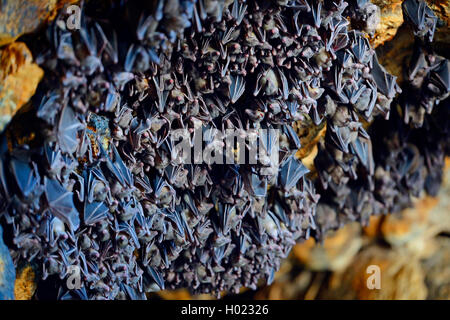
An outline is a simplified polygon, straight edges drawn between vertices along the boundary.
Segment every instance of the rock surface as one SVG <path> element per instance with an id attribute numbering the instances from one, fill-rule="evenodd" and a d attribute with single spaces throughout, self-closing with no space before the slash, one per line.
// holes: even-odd
<path id="1" fill-rule="evenodd" d="M 35 280 L 35 272 L 31 266 L 27 265 L 19 269 L 17 273 L 17 277 L 15 283 L 14 291 L 16 300 L 30 300 L 33 296 L 37 288 L 37 284 Z"/>
<path id="2" fill-rule="evenodd" d="M 336 271 L 346 268 L 352 261 L 354 257 L 358 252 L 362 245 L 361 228 L 358 223 L 351 223 L 336 231 L 331 233 L 324 241 L 324 243 L 316 243 L 313 238 L 311 238 L 301 244 L 296 245 L 293 249 L 293 254 L 307 269 L 315 271 L 332 270 Z"/>
<path id="3" fill-rule="evenodd" d="M 32 54 L 25 44 L 20 42 L 16 42 L 7 46 L 0 50 L 0 131 L 19 108 L 31 98 L 44 74 L 43 70 L 33 62 Z"/>
<path id="4" fill-rule="evenodd" d="M 362 227 L 356 224 L 351 224 L 335 232 L 329 233 L 323 244 L 317 244 L 311 239 L 294 247 L 292 256 L 283 266 L 276 276 L 273 284 L 256 292 L 254 296 L 257 299 L 360 299 L 368 300 L 389 299 L 450 299 L 450 224 L 450 159 L 447 157 L 445 175 L 440 192 L 436 198 L 426 197 L 415 200 L 415 207 L 392 215 L 372 217 L 368 226 Z M 369 265 L 379 266 L 381 274 L 381 289 L 369 289 L 366 282 L 371 273 L 366 273 Z M 360 245 L 359 253 L 351 250 L 355 243 Z"/>
<path id="5" fill-rule="evenodd" d="M 376 47 L 384 43 L 393 39 L 396 34 L 398 29 L 403 22 L 402 8 L 401 7 L 402 0 L 372 0 L 372 2 L 380 8 L 380 13 L 381 19 L 376 31 L 375 37 L 371 41 L 372 45 Z"/>
<path id="6" fill-rule="evenodd" d="M 320 299 L 352 299 L 371 300 L 380 299 L 393 300 L 416 299 L 425 299 L 427 295 L 427 288 L 424 283 L 425 277 L 419 261 L 415 259 L 411 259 L 408 253 L 402 250 L 394 251 L 377 246 L 373 246 L 361 252 L 354 260 L 348 269 L 333 274 L 327 284 L 326 287 L 318 297 Z M 380 267 L 381 285 L 380 289 L 370 289 L 367 285 L 367 280 L 370 275 L 367 268 L 372 265 Z"/>
<path id="7" fill-rule="evenodd" d="M 433 255 L 423 262 L 423 267 L 425 275 L 425 282 L 428 288 L 428 294 L 427 299 L 437 299 L 450 300 L 450 238 L 446 237 L 439 237 L 436 241 L 437 247 Z"/>
<path id="8" fill-rule="evenodd" d="M 3 231 L 0 225 L 0 300 L 14 300 L 14 289 L 15 271 L 13 263 L 7 247 L 3 242 Z"/>
<path id="9" fill-rule="evenodd" d="M 62 8 L 64 4 L 78 2 L 73 0 L 2 0 L 0 3 L 0 46 L 13 42 L 19 37 L 24 34 L 32 32 L 42 25 L 46 21 L 53 17 L 57 9 Z"/>

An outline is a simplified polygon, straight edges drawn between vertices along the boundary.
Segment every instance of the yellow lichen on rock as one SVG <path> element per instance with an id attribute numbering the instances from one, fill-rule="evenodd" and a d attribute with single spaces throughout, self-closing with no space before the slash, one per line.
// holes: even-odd
<path id="1" fill-rule="evenodd" d="M 37 287 L 35 280 L 35 273 L 31 266 L 27 266 L 22 269 L 18 271 L 15 283 L 14 291 L 16 300 L 30 300 L 35 292 Z"/>
<path id="2" fill-rule="evenodd" d="M 2 46 L 15 41 L 19 37 L 24 34 L 32 32 L 42 25 L 46 21 L 54 17 L 54 12 L 65 4 L 78 2 L 74 0 L 5 0 L 0 2 L 0 46 Z"/>
<path id="3" fill-rule="evenodd" d="M 394 38 L 397 32 L 398 28 L 402 25 L 403 21 L 403 17 L 402 10 L 401 6 L 402 0 L 372 0 L 372 2 L 380 8 L 380 22 L 376 30 L 375 36 L 371 41 L 372 45 L 376 47 Z"/>
<path id="4" fill-rule="evenodd" d="M 37 64 L 33 63 L 33 58 L 31 53 L 25 44 L 20 42 L 15 42 L 0 50 L 0 116 L 6 120 L 14 115 L 15 111 L 28 101 L 34 93 L 44 73 L 42 69 Z M 1 131 L 1 123 L 0 126 Z"/>

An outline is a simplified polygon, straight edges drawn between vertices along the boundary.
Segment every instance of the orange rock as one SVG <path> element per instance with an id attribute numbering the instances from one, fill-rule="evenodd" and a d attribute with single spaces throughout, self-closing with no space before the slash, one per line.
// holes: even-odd
<path id="1" fill-rule="evenodd" d="M 79 2 L 74 0 L 3 0 L 0 4 L 0 46 L 13 42 L 19 37 L 24 34 L 32 32 L 42 25 L 44 22 L 53 18 L 56 10 L 60 8 L 65 4 Z"/>
<path id="2" fill-rule="evenodd" d="M 351 223 L 336 231 L 330 233 L 326 236 L 323 244 L 316 244 L 314 239 L 311 238 L 300 244 L 295 245 L 293 249 L 293 256 L 308 269 L 317 271 L 322 270 L 342 270 L 349 264 L 362 246 L 361 229 L 358 223 Z"/>
<path id="3" fill-rule="evenodd" d="M 157 295 L 166 300 L 189 300 L 193 298 L 187 289 L 180 289 L 178 290 L 164 290 L 157 293 Z"/>
<path id="4" fill-rule="evenodd" d="M 437 237 L 436 241 L 437 247 L 434 253 L 422 263 L 426 277 L 425 279 L 428 289 L 428 294 L 427 299 L 437 300 L 436 299 L 450 300 L 450 238 L 446 237 Z"/>
<path id="5" fill-rule="evenodd" d="M 293 256 L 301 262 L 307 261 L 310 259 L 311 251 L 315 246 L 317 242 L 312 238 L 310 238 L 301 243 L 296 244 L 293 248 L 292 251 Z"/>
<path id="6" fill-rule="evenodd" d="M 317 282 L 318 277 L 314 277 L 312 271 L 304 270 L 299 273 L 291 273 L 283 275 L 284 276 L 276 280 L 272 285 L 264 287 L 255 294 L 254 299 L 257 300 L 277 300 L 300 299 L 304 299 L 305 293 L 309 292 L 308 291 L 311 286 L 311 282 Z"/>
<path id="7" fill-rule="evenodd" d="M 370 41 L 375 48 L 392 40 L 399 33 L 401 33 L 400 28 L 403 22 L 403 17 L 401 5 L 403 0 L 372 0 L 373 3 L 380 7 L 381 19 L 376 31 L 375 37 Z M 447 0 L 426 0 L 428 6 L 432 9 L 439 19 L 444 20 L 444 26 L 438 27 L 435 33 L 435 42 L 440 42 L 448 44 L 450 41 L 450 6 Z M 405 46 L 400 44 L 396 39 L 395 46 L 400 52 L 404 51 Z M 409 29 L 406 33 L 410 33 Z"/>
<path id="8" fill-rule="evenodd" d="M 380 12 L 381 16 L 380 23 L 377 28 L 375 36 L 371 41 L 372 45 L 376 47 L 382 44 L 387 41 L 393 39 L 397 32 L 398 28 L 402 25 L 403 21 L 403 17 L 402 10 L 401 6 L 402 0 L 372 0 L 372 2 L 380 8 Z"/>
<path id="9" fill-rule="evenodd" d="M 399 28 L 399 30 L 392 41 L 385 42 L 383 45 L 377 48 L 377 52 L 379 59 L 380 64 L 382 64 L 388 72 L 396 76 L 397 77 L 397 81 L 400 85 L 402 83 L 404 75 L 403 69 L 405 64 L 411 56 L 413 51 L 414 37 L 413 33 L 404 25 Z"/>
<path id="10" fill-rule="evenodd" d="M 450 299 L 449 278 L 450 271 L 449 256 L 450 242 L 447 237 L 440 237 L 439 234 L 448 234 L 450 230 L 450 169 L 450 157 L 447 157 L 443 184 L 437 198 L 426 197 L 415 202 L 415 209 L 408 209 L 394 216 L 375 216 L 371 218 L 368 226 L 364 228 L 364 246 L 350 261 L 344 269 L 335 271 L 327 279 L 328 272 L 321 271 L 315 272 L 308 270 L 315 261 L 316 267 L 319 261 L 323 266 L 330 262 L 331 252 L 340 250 L 329 250 L 334 245 L 336 249 L 352 241 L 351 230 L 343 231 L 349 235 L 331 233 L 321 245 L 310 239 L 294 247 L 289 261 L 283 262 L 291 267 L 277 277 L 271 286 L 264 287 L 255 294 L 256 299 L 383 299 Z M 381 290 L 367 288 L 367 280 L 370 275 L 367 271 L 368 265 L 376 265 L 380 267 L 381 275 Z M 382 229 L 385 219 L 384 231 L 395 246 L 389 247 L 382 243 L 377 242 L 377 236 L 383 236 Z M 306 269 L 291 265 L 300 262 Z M 423 226 L 424 230 L 416 233 L 410 229 L 420 230 Z"/>
<path id="11" fill-rule="evenodd" d="M 429 217 L 428 221 L 427 236 L 432 237 L 437 235 L 441 233 L 450 233 L 450 214 L 449 216 L 450 208 L 450 157 L 446 157 L 446 165 L 443 177 L 443 181 L 437 198 L 439 201 L 437 205 L 432 208 Z"/>
<path id="12" fill-rule="evenodd" d="M 35 92 L 39 82 L 43 76 L 44 72 L 37 64 L 33 63 L 33 59 L 31 53 L 25 44 L 20 42 L 16 42 L 9 45 L 0 51 L 0 116 L 3 116 L 6 120 L 14 115 L 15 111 L 28 101 Z"/>
<path id="13" fill-rule="evenodd" d="M 318 153 L 318 149 L 317 145 L 321 139 L 325 136 L 326 130 L 326 125 L 324 120 L 319 126 L 314 125 L 311 119 L 307 119 L 304 121 L 298 121 L 292 126 L 297 133 L 300 139 L 301 147 L 296 154 L 296 157 L 301 160 L 304 165 L 311 171 L 311 175 L 316 174 L 314 164 L 314 160 Z"/>
<path id="14" fill-rule="evenodd" d="M 366 236 L 370 238 L 374 238 L 380 233 L 380 229 L 384 216 L 380 215 L 378 216 L 370 216 L 368 225 L 364 227 L 363 226 L 363 231 Z"/>
<path id="15" fill-rule="evenodd" d="M 388 241 L 391 245 L 396 246 L 403 245 L 418 238 L 423 236 L 426 230 L 429 215 L 432 208 L 438 204 L 438 198 L 426 197 L 416 202 L 414 208 L 406 209 L 399 213 L 387 215 L 381 227 L 381 232 L 386 241 Z"/>
<path id="16" fill-rule="evenodd" d="M 302 162 L 309 171 L 310 169 L 310 172 L 315 172 L 314 160 L 318 153 L 318 147 L 316 143 L 310 150 L 310 153 L 301 159 Z M 301 152 L 303 150 L 301 149 L 297 152 Z"/>
<path id="17" fill-rule="evenodd" d="M 166 290 L 160 291 L 156 293 L 156 296 L 165 300 L 212 300 L 217 298 L 214 295 L 206 294 L 193 295 L 186 289 L 179 289 L 175 290 Z M 223 296 L 227 293 L 223 292 L 222 291 L 221 296 Z"/>
<path id="18" fill-rule="evenodd" d="M 35 275 L 34 271 L 31 266 L 27 266 L 20 270 L 17 274 L 16 278 L 14 291 L 16 300 L 30 300 L 35 292 L 37 287 L 35 280 Z"/>
<path id="19" fill-rule="evenodd" d="M 346 269 L 340 272 L 333 273 L 329 280 L 327 285 L 321 291 L 318 298 L 323 299 L 344 299 L 377 300 L 381 299 L 392 300 L 417 299 L 425 299 L 427 295 L 427 289 L 425 285 L 425 276 L 418 258 L 411 257 L 406 251 L 392 250 L 376 246 L 372 246 L 363 251 L 355 257 L 354 262 Z M 367 280 L 375 274 L 371 271 L 367 271 L 369 266 L 375 266 L 379 268 L 380 283 L 381 289 L 370 288 Z"/>

